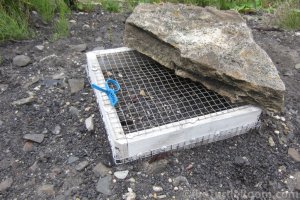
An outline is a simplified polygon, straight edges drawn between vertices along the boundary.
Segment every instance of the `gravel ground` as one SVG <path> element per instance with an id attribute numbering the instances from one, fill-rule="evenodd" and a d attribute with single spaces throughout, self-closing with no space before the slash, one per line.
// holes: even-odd
<path id="1" fill-rule="evenodd" d="M 128 13 L 112 14 L 99 10 L 92 13 L 73 13 L 71 21 L 71 35 L 67 38 L 51 42 L 51 27 L 41 24 L 37 15 L 32 20 L 40 34 L 32 40 L 8 42 L 0 44 L 0 52 L 2 60 L 0 68 L 0 131 L 2 139 L 0 144 L 0 199 L 123 199 L 214 199 L 300 199 L 300 171 L 299 136 L 300 118 L 299 114 L 300 48 L 300 32 L 259 30 L 262 25 L 259 16 L 246 16 L 253 31 L 255 39 L 268 53 L 276 65 L 287 87 L 285 111 L 277 114 L 267 113 L 263 114 L 261 128 L 241 136 L 188 150 L 164 154 L 152 158 L 116 166 L 112 165 L 110 149 L 94 96 L 87 79 L 85 71 L 85 52 L 95 49 L 121 47 L 124 24 Z M 85 121 L 93 122 L 86 128 Z"/>

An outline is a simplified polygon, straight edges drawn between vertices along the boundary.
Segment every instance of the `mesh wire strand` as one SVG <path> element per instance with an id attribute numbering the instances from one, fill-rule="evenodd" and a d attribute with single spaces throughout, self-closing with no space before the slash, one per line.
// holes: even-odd
<path id="1" fill-rule="evenodd" d="M 171 123 L 230 109 L 239 106 L 229 102 L 224 98 L 216 93 L 207 89 L 202 85 L 193 81 L 176 76 L 172 71 L 162 66 L 150 58 L 136 51 L 126 51 L 122 52 L 98 55 L 99 64 L 106 79 L 110 78 L 118 81 L 122 89 L 117 94 L 119 101 L 115 108 L 125 134 L 131 133 L 156 127 Z"/>

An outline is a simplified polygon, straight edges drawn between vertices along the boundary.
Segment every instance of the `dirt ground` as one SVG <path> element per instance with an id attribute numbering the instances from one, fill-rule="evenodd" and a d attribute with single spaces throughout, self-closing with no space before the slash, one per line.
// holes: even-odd
<path id="1" fill-rule="evenodd" d="M 258 30 L 257 27 L 263 27 L 259 16 L 246 16 L 253 31 L 254 38 L 261 47 L 266 50 L 276 65 L 287 88 L 284 112 L 272 117 L 270 113 L 262 115 L 261 128 L 240 136 L 188 150 L 170 153 L 156 157 L 116 166 L 112 165 L 110 148 L 93 92 L 88 82 L 85 71 L 86 61 L 85 52 L 95 49 L 121 47 L 124 24 L 128 13 L 113 14 L 98 10 L 92 13 L 73 13 L 71 19 L 71 32 L 69 37 L 51 42 L 51 26 L 40 23 L 38 16 L 33 21 L 40 33 L 32 40 L 7 42 L 0 44 L 0 53 L 2 60 L 0 67 L 0 130 L 1 135 L 0 150 L 0 199 L 121 199 L 126 196 L 135 194 L 137 199 L 300 199 L 300 174 L 299 136 L 300 124 L 300 106 L 299 99 L 300 69 L 296 69 L 295 65 L 300 62 L 300 34 L 290 31 L 268 31 Z M 18 54 L 28 55 L 31 59 L 31 63 L 24 67 L 18 67 L 13 64 L 13 58 Z M 70 93 L 69 79 L 84 82 L 84 88 L 78 92 Z M 94 114 L 94 131 L 86 131 L 85 119 Z M 34 142 L 24 139 L 25 134 L 40 134 L 41 140 Z M 126 174 L 126 170 L 130 171 L 124 180 L 111 175 L 117 171 Z M 31 96 L 30 102 L 20 105 L 13 105 L 14 101 L 19 100 Z M 88 48 L 78 49 L 78 44 L 86 44 Z M 44 50 L 37 49 L 36 45 L 44 45 Z M 133 193 L 128 193 L 128 188 L 132 189 Z M 288 149 L 294 157 L 288 155 Z"/>

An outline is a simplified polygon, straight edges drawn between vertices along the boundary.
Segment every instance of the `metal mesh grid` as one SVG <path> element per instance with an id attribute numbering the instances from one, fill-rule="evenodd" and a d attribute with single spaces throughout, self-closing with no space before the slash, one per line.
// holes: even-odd
<path id="1" fill-rule="evenodd" d="M 148 57 L 136 51 L 126 51 L 122 52 L 103 54 L 97 57 L 99 64 L 106 79 L 110 78 L 118 81 L 122 89 L 117 94 L 119 102 L 116 106 L 116 110 L 124 132 L 126 134 L 161 126 L 167 124 L 205 115 L 238 107 L 239 105 L 229 103 L 226 99 L 214 92 L 207 89 L 199 83 L 176 76 L 172 71 L 167 69 Z"/>

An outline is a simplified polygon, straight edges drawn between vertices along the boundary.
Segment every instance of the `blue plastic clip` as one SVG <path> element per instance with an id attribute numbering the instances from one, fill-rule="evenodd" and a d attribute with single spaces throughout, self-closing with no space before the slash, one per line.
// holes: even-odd
<path id="1" fill-rule="evenodd" d="M 105 85 L 105 89 L 104 89 L 100 87 L 95 84 L 90 85 L 93 86 L 91 87 L 102 92 L 106 93 L 109 99 L 112 106 L 114 106 L 118 103 L 118 99 L 116 95 L 116 93 L 120 90 L 120 86 L 118 82 L 116 80 L 108 79 L 107 78 Z M 109 87 L 109 84 L 111 84 L 117 88 L 115 89 L 113 89 Z"/>

